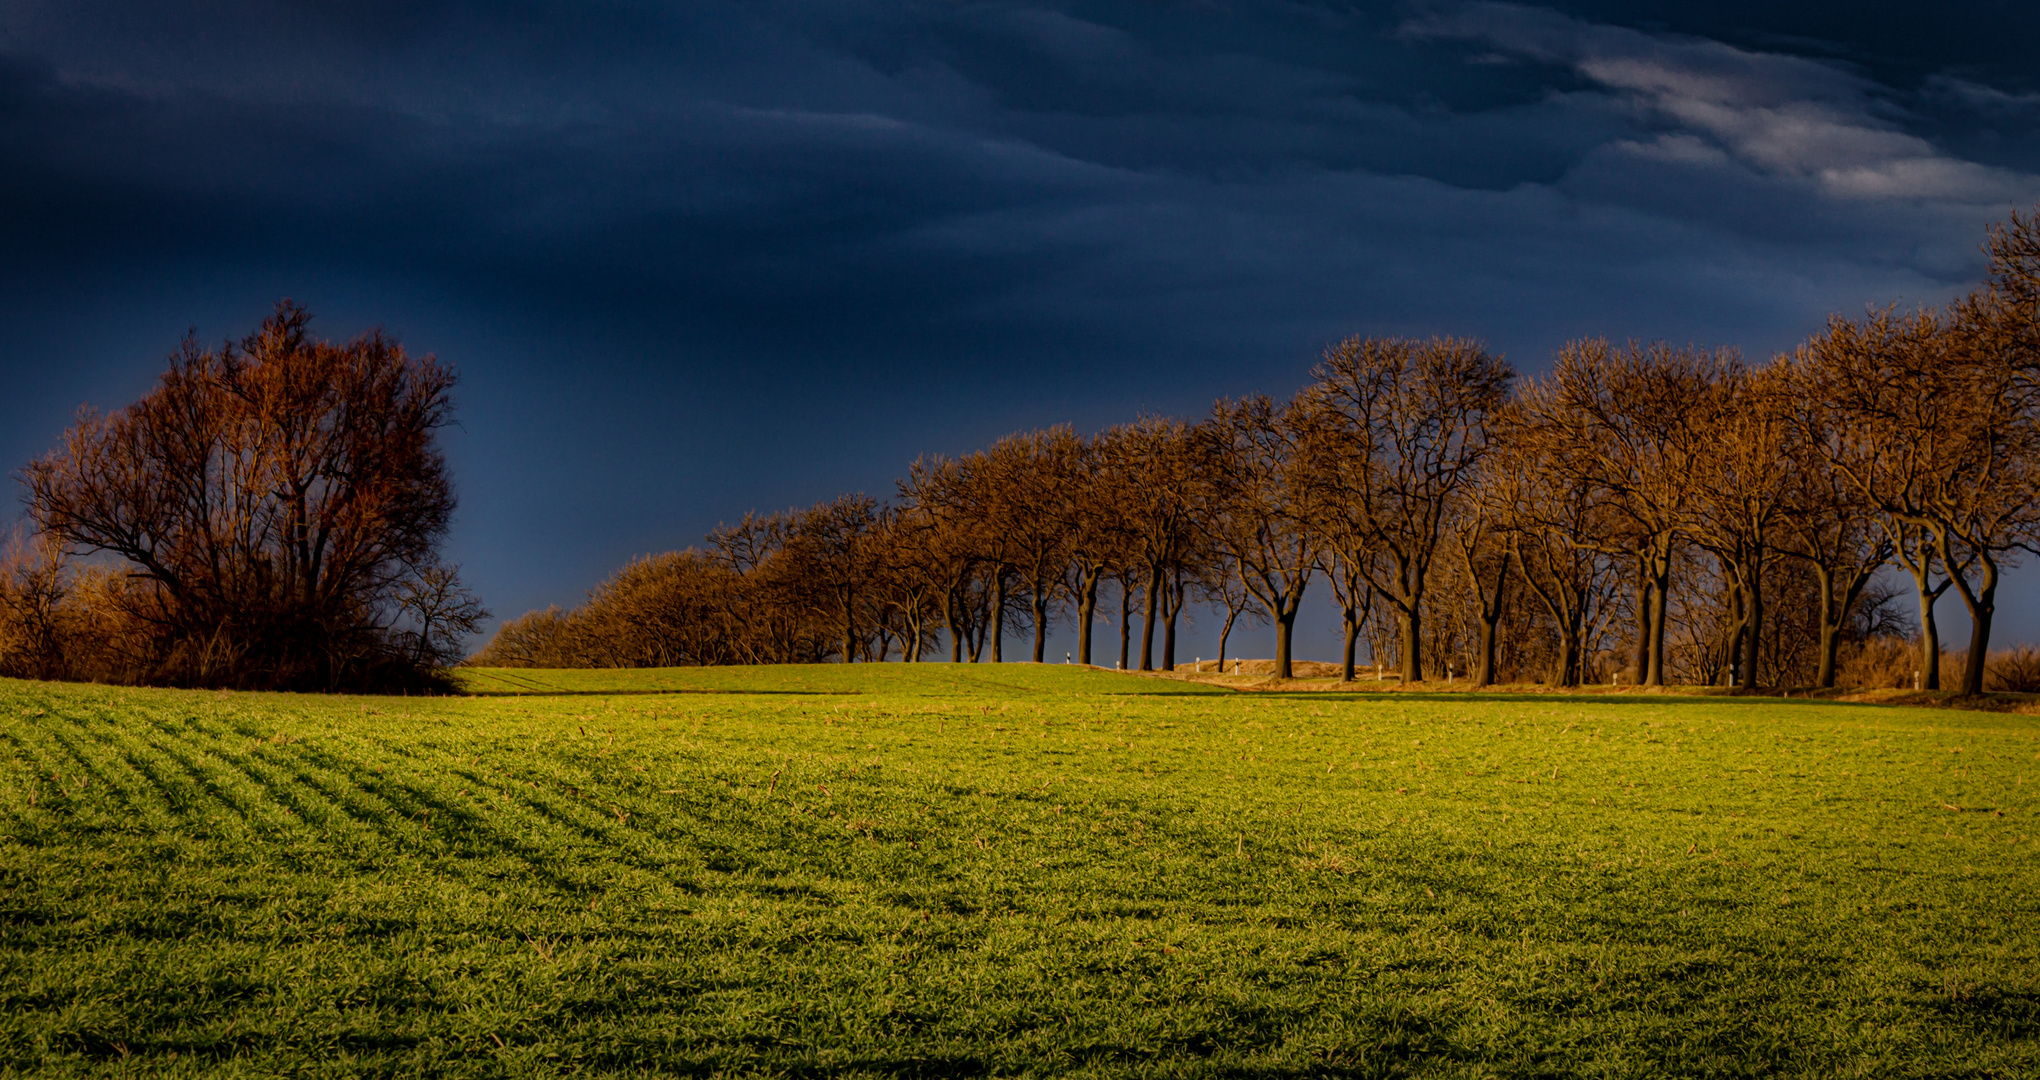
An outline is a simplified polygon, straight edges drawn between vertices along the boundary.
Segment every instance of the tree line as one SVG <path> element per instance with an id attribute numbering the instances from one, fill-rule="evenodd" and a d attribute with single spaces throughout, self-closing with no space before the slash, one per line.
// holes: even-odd
<path id="1" fill-rule="evenodd" d="M 1239 625 L 1273 625 L 1277 675 L 1292 675 L 1295 620 L 1308 590 L 1328 590 L 1344 624 L 1343 676 L 1354 678 L 1360 649 L 1410 683 L 1438 677 L 1507 681 L 1834 685 L 1846 652 L 1890 656 L 1894 637 L 1916 636 L 1909 664 L 1930 690 L 1944 679 L 1934 601 L 1954 591 L 1974 629 L 1952 681 L 1969 694 L 1983 689 L 2001 574 L 2040 534 L 2040 221 L 2016 214 L 1988 234 L 1988 280 L 1948 306 L 1839 317 L 1791 353 L 1753 364 L 1732 350 L 1581 339 L 1560 349 L 1547 376 L 1524 379 L 1476 340 L 1352 338 L 1330 347 L 1297 395 L 1220 401 L 1200 420 L 1147 417 L 1085 437 L 1064 426 L 1013 435 L 978 453 L 914 461 L 889 502 L 856 495 L 716 529 L 701 547 L 634 560 L 574 611 L 538 611 L 505 624 L 475 660 L 510 665 L 648 665 L 920 660 L 945 647 L 951 661 L 1005 660 L 1009 635 L 1037 662 L 1057 621 L 1074 619 L 1082 661 L 1173 669 L 1183 612 L 1195 606 L 1220 615 L 1220 660 Z M 190 685 L 324 689 L 431 688 L 487 614 L 438 554 L 455 502 L 435 432 L 451 420 L 453 373 L 376 332 L 342 344 L 312 339 L 308 313 L 287 301 L 250 337 L 209 349 L 188 338 L 151 394 L 114 414 L 83 413 L 63 443 L 21 473 L 32 533 L 0 556 L 0 674 Z"/>
<path id="2" fill-rule="evenodd" d="M 1291 676 L 1294 624 L 1305 593 L 1322 582 L 1342 615 L 1344 678 L 1355 678 L 1360 644 L 1408 683 L 1442 677 L 1505 681 L 1835 685 L 1845 645 L 1916 633 L 1915 670 L 1924 689 L 1943 684 L 1935 600 L 1954 590 L 1974 628 L 1953 685 L 1981 692 L 2001 572 L 2040 535 L 2040 220 L 2016 214 L 1989 233 L 1987 282 L 1948 306 L 1837 317 L 1794 351 L 1757 364 L 1730 350 L 1587 339 L 1565 345 L 1546 376 L 1526 379 L 1477 341 L 1354 337 L 1326 349 L 1307 386 L 1291 398 L 1223 400 L 1198 421 L 1150 416 L 1085 437 L 1064 426 L 1016 434 L 974 454 L 916 460 L 888 503 L 857 494 L 716 529 L 701 547 L 633 561 L 574 611 L 537 611 L 503 625 L 476 663 L 585 666 L 920 660 L 944 646 L 951 661 L 1005 660 L 1009 632 L 1037 663 L 1058 619 L 1074 619 L 1080 661 L 1171 670 L 1182 611 L 1199 604 L 1221 617 L 1220 654 L 1241 622 L 1273 625 L 1276 675 Z M 1096 627 L 1117 622 L 1117 658 L 1100 652 Z M 1910 584 L 1911 600 L 1885 584 L 1889 567 Z"/>
<path id="3" fill-rule="evenodd" d="M 1626 645 L 1616 672 L 1639 682 L 1834 683 L 1842 644 L 1903 626 L 1877 572 L 1898 567 L 1914 584 L 1921 684 L 1941 685 L 1934 600 L 1954 589 L 1976 627 L 1958 685 L 1980 692 L 2000 569 L 2034 542 L 2036 240 L 2031 218 L 1992 230 L 1990 281 L 1949 307 L 1836 319 L 1794 353 L 1753 365 L 1732 351 L 1580 340 L 1560 350 L 1548 377 L 1523 380 L 1472 340 L 1350 339 L 1327 349 L 1308 386 L 1289 400 L 1223 400 L 1200 422 L 1148 417 L 1086 438 L 1062 427 L 1012 436 L 977 454 L 915 461 L 889 505 L 860 495 L 718 529 L 703 548 L 635 561 L 574 612 L 537 612 L 505 625 L 478 661 L 573 666 L 916 659 L 945 639 L 952 660 L 1004 659 L 1006 632 L 1030 633 L 1036 662 L 1056 619 L 1074 615 L 1079 659 L 1093 663 L 1101 590 L 1118 597 L 1118 664 L 1172 669 L 1179 614 L 1192 602 L 1224 613 L 1220 651 L 1240 618 L 1275 625 L 1277 674 L 1290 675 L 1294 621 L 1307 588 L 1322 580 L 1342 613 L 1348 679 L 1362 638 L 1409 683 L 1455 671 L 1483 684 L 1529 676 L 1568 686 L 1602 674 L 1609 640 Z"/>

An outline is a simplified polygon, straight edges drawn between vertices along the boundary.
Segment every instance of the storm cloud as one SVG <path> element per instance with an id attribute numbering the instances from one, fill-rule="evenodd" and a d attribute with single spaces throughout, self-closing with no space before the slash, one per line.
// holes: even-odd
<path id="1" fill-rule="evenodd" d="M 917 452 L 967 450 L 1011 429 L 1066 420 L 1088 429 L 1148 410 L 1200 413 L 1217 394 L 1293 389 L 1325 342 L 1356 332 L 1483 336 L 1530 372 L 1568 337 L 1600 335 L 1738 344 L 1756 356 L 1791 347 L 1831 312 L 1944 299 L 1978 280 L 1983 227 L 2040 198 L 2040 75 L 2025 54 L 2040 16 L 1985 3 L 1921 29 L 1913 5 L 1653 4 L 1649 24 L 1619 4 L 1044 3 L 119 3 L 73 0 L 0 10 L 0 313 L 8 322 L 1 450 L 16 464 L 50 447 L 80 401 L 116 406 L 140 393 L 188 325 L 210 338 L 245 332 L 279 296 L 305 300 L 337 337 L 378 323 L 462 369 L 463 426 L 451 439 L 465 503 L 453 553 L 501 614 L 576 598 L 630 553 L 684 546 L 720 520 L 858 488 L 882 494 Z"/>

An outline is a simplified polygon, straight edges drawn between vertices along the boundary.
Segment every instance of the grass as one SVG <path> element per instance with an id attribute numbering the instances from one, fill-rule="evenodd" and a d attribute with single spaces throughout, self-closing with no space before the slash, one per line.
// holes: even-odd
<path id="1" fill-rule="evenodd" d="M 575 1075 L 1712 1076 L 2040 1076 L 2040 846 L 2033 821 L 2040 722 L 2023 716 L 1765 699 L 1229 693 L 1195 685 L 1057 667 L 893 667 L 649 672 L 476 672 L 473 698 L 407 699 L 221 694 L 0 682 L 0 1073 L 43 1075 Z"/>

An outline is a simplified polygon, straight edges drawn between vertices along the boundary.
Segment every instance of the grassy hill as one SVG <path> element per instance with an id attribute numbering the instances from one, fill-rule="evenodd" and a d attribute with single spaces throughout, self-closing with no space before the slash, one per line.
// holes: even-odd
<path id="1" fill-rule="evenodd" d="M 471 698 L 408 699 L 202 693 L 0 682 L 0 1068 L 10 1073 L 440 1075 L 975 1075 L 987 1073 L 1242 1076 L 2040 1076 L 2040 720 L 2008 714 L 1852 706 L 1800 700 L 1249 694 L 1060 666 L 893 666 L 636 672 L 474 672 Z"/>

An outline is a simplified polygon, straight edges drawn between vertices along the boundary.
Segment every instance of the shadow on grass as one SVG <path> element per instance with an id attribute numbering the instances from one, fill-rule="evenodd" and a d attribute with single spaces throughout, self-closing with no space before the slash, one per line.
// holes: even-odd
<path id="1" fill-rule="evenodd" d="M 1729 699 L 1706 695 L 1638 695 L 1481 692 L 1429 692 L 1405 695 L 1376 691 L 1265 690 L 1257 692 L 1263 696 L 1314 700 L 1365 701 L 1385 704 L 1447 702 L 1466 704 L 1493 703 L 1582 703 L 1639 706 L 1720 703 Z M 1789 703 L 1795 705 L 1838 704 L 1818 699 L 1756 698 L 1767 704 Z"/>
<path id="2" fill-rule="evenodd" d="M 1916 1000 L 1916 1007 L 1939 1016 L 1949 1022 L 1966 1026 L 1978 1034 L 2012 1040 L 2040 1037 L 2040 994 L 1986 986 L 1961 990 L 1953 994 L 1934 990 Z"/>
<path id="3" fill-rule="evenodd" d="M 847 690 L 757 689 L 703 689 L 699 688 L 575 690 L 559 689 L 471 689 L 465 691 L 461 696 L 482 698 L 656 696 L 863 696 L 867 691 Z"/>

